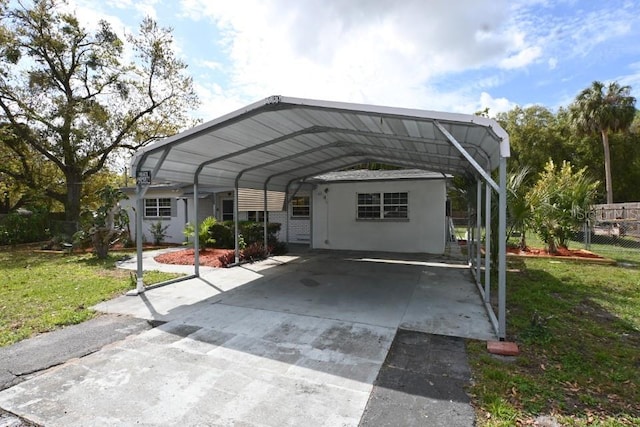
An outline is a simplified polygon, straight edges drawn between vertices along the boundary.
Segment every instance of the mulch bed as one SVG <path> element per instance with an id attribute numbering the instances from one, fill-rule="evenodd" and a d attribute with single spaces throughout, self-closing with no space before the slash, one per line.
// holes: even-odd
<path id="1" fill-rule="evenodd" d="M 154 260 L 161 263 L 179 265 L 194 265 L 195 262 L 194 257 L 194 248 L 170 252 L 156 256 Z M 201 249 L 199 253 L 199 261 L 201 266 L 217 267 L 221 267 L 221 262 L 217 259 L 222 255 L 235 252 L 233 250 L 225 249 L 212 249 L 209 248 L 205 249 Z"/>
<path id="2" fill-rule="evenodd" d="M 576 249 L 576 250 L 564 248 L 558 248 L 557 253 L 553 254 L 544 249 L 530 248 L 528 247 L 523 250 L 518 248 L 507 248 L 507 253 L 526 256 L 534 256 L 556 257 L 560 258 L 565 257 L 588 258 L 595 259 L 604 259 L 604 257 L 589 251 L 581 249 Z"/>

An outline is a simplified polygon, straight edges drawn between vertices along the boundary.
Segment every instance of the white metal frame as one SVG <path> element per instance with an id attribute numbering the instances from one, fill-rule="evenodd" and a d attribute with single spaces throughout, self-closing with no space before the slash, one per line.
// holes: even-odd
<path id="1" fill-rule="evenodd" d="M 264 190 L 264 239 L 267 239 L 267 190 L 287 191 L 285 202 L 289 202 L 289 188 L 298 181 L 298 188 L 309 177 L 370 161 L 451 174 L 475 175 L 477 182 L 476 226 L 471 236 L 469 248 L 472 271 L 499 338 L 506 338 L 506 328 L 506 161 L 510 154 L 508 135 L 494 120 L 469 115 L 292 98 L 274 96 L 141 149 L 134 157 L 131 171 L 151 170 L 151 180 L 172 182 L 178 185 L 193 185 L 194 198 L 193 223 L 198 228 L 198 195 L 200 185 L 234 187 L 234 219 L 238 231 L 238 188 L 244 187 Z M 485 184 L 486 252 L 490 251 L 490 234 L 491 197 L 494 190 L 498 196 L 498 243 L 498 316 L 494 314 L 490 304 L 490 257 L 485 257 L 485 285 L 480 287 L 482 188 Z M 138 261 L 136 294 L 144 291 L 142 279 L 142 215 L 136 217 Z M 194 276 L 199 276 L 198 233 L 194 235 L 195 261 Z M 142 212 L 141 206 L 146 187 L 137 185 L 138 212 Z M 499 184 L 492 179 L 491 171 L 499 169 Z M 236 232 L 235 256 L 239 262 L 238 236 Z"/>

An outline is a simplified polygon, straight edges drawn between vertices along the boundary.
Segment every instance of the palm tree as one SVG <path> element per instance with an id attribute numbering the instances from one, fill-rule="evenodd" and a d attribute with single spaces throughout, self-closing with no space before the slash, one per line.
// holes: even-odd
<path id="1" fill-rule="evenodd" d="M 592 85 L 579 93 L 570 107 L 571 120 L 579 132 L 587 134 L 597 133 L 601 135 L 604 150 L 605 166 L 605 180 L 607 200 L 608 205 L 613 203 L 613 198 L 609 138 L 609 133 L 628 129 L 633 121 L 635 113 L 635 98 L 630 96 L 631 86 L 621 86 L 616 82 L 612 82 L 607 85 L 595 80 Z"/>

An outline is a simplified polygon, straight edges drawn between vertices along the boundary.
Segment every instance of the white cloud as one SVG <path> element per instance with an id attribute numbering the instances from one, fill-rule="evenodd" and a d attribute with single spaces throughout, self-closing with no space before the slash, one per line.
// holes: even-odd
<path id="1" fill-rule="evenodd" d="M 517 104 L 503 97 L 498 98 L 494 98 L 489 94 L 483 91 L 480 96 L 479 105 L 478 111 L 488 107 L 490 116 L 494 116 L 500 112 L 505 112 L 510 110 L 514 108 Z"/>
<path id="2" fill-rule="evenodd" d="M 524 67 L 540 55 L 540 48 L 526 46 L 523 34 L 503 24 L 508 20 L 509 9 L 507 1 L 460 1 L 453 8 L 451 2 L 442 0 L 426 2 L 418 0 L 395 2 L 384 0 L 361 0 L 343 1 L 311 0 L 300 2 L 282 0 L 230 2 L 210 2 L 206 0 L 182 0 L 183 14 L 197 21 L 206 16 L 215 24 L 222 35 L 222 44 L 230 60 L 231 92 L 251 101 L 273 94 L 434 109 L 458 109 L 470 102 L 463 91 L 455 93 L 440 93 L 431 86 L 432 79 L 450 73 L 489 67 L 504 61 L 505 68 Z M 489 77 L 483 79 L 486 87 L 492 86 L 497 79 Z M 468 82 L 469 86 L 482 87 L 482 83 Z"/>
<path id="3" fill-rule="evenodd" d="M 158 0 L 109 0 L 105 3 L 110 6 L 119 9 L 125 10 L 129 9 L 133 9 L 137 11 L 142 17 L 149 16 L 154 19 L 157 19 L 157 15 L 156 6 L 158 4 Z"/>
<path id="4" fill-rule="evenodd" d="M 541 56 L 542 50 L 537 46 L 532 47 L 528 47 L 507 58 L 505 58 L 499 62 L 501 68 L 510 69 L 521 68 L 525 67 L 533 62 Z"/>
<path id="5" fill-rule="evenodd" d="M 498 87 L 514 87 L 526 78 L 525 85 L 554 91 L 554 99 L 571 95 L 582 77 L 569 68 L 574 63 L 606 61 L 611 53 L 611 42 L 618 42 L 616 55 L 637 58 L 640 50 L 632 41 L 640 26 L 637 2 L 584 4 L 576 0 L 557 2 L 545 0 L 339 0 L 216 0 L 182 0 L 174 3 L 155 0 L 69 0 L 83 22 L 93 27 L 100 19 L 106 19 L 120 35 L 136 32 L 136 26 L 144 14 L 156 17 L 161 25 L 176 26 L 177 54 L 188 62 L 203 104 L 197 115 L 210 118 L 272 94 L 472 113 L 486 107 L 496 112 L 514 104 L 509 99 L 491 96 Z M 618 79 L 640 88 L 636 69 Z M 594 75 L 592 79 L 616 78 L 608 75 Z M 526 89 L 521 85 L 517 97 L 523 97 Z M 573 84 L 559 85 L 568 78 L 574 79 Z M 539 79 L 536 71 L 545 71 Z"/>
<path id="6" fill-rule="evenodd" d="M 615 79 L 617 81 L 622 85 L 628 85 L 632 87 L 631 95 L 635 97 L 637 101 L 636 105 L 638 108 L 640 101 L 640 62 L 636 62 L 629 65 L 631 72 L 627 74 L 620 76 Z"/>
<path id="7" fill-rule="evenodd" d="M 196 61 L 196 65 L 198 65 L 208 69 L 216 71 L 216 70 L 220 70 L 223 68 L 223 64 L 221 62 L 208 60 L 200 60 Z"/>

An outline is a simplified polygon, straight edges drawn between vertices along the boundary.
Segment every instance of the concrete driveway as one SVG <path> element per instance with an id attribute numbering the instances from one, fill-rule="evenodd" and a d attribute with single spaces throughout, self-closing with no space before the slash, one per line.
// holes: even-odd
<path id="1" fill-rule="evenodd" d="M 98 309 L 167 323 L 107 346 L 92 355 L 70 361 L 0 393 L 0 407 L 47 426 L 105 425 L 358 426 L 379 373 L 398 328 L 441 335 L 494 340 L 491 326 L 465 265 L 446 259 L 390 254 L 343 252 L 304 252 L 231 269 L 204 269 L 202 277 L 150 290 L 139 296 L 125 296 L 97 305 Z M 460 413 L 465 424 L 474 413 L 466 407 Z"/>

